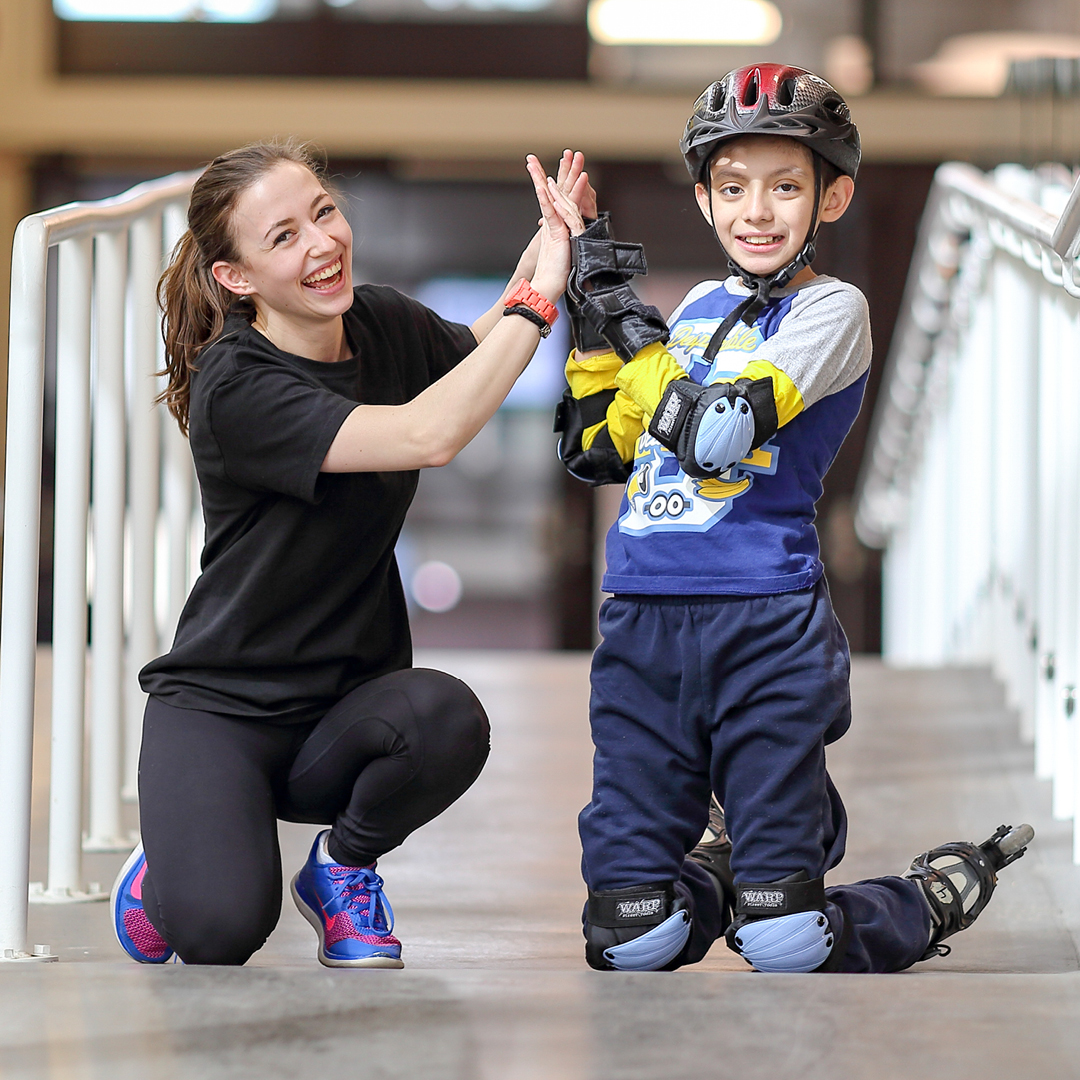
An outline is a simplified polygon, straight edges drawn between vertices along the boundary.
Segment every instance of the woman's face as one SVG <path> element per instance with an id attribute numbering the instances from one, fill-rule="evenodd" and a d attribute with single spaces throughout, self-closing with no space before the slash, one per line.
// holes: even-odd
<path id="1" fill-rule="evenodd" d="M 263 318 L 268 314 L 304 322 L 329 320 L 341 316 L 353 303 L 351 266 L 352 230 L 332 197 L 308 168 L 293 162 L 281 162 L 243 192 L 237 201 L 232 225 L 240 257 L 237 262 L 216 262 L 212 269 L 216 280 L 233 293 L 251 297 Z"/>

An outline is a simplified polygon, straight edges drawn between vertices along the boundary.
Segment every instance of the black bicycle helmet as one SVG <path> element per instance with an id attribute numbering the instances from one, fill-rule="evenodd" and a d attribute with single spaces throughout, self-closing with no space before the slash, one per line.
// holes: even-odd
<path id="1" fill-rule="evenodd" d="M 721 243 L 730 270 L 752 293 L 729 314 L 710 340 L 702 359 L 711 364 L 727 334 L 740 318 L 749 326 L 769 301 L 772 289 L 785 287 L 816 257 L 815 242 L 822 181 L 820 158 L 833 164 L 841 173 L 855 178 L 861 159 L 861 143 L 844 98 L 826 81 L 803 69 L 779 64 L 758 64 L 735 69 L 711 85 L 699 96 L 679 144 L 692 179 L 707 186 L 711 208 L 713 191 L 707 173 L 709 163 L 722 142 L 750 134 L 773 135 L 795 138 L 812 149 L 815 189 L 811 225 L 798 256 L 787 265 L 769 276 L 754 275 L 739 265 Z"/>
<path id="2" fill-rule="evenodd" d="M 826 81 L 803 69 L 779 64 L 758 64 L 735 69 L 708 87 L 697 100 L 679 145 L 693 180 L 702 182 L 709 161 L 722 141 L 748 134 L 778 135 L 799 139 L 844 174 L 855 178 L 862 155 L 859 135 L 843 97 Z"/>

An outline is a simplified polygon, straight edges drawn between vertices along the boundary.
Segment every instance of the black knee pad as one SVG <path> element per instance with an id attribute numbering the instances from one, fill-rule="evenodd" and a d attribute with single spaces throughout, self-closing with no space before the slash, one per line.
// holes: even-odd
<path id="1" fill-rule="evenodd" d="M 586 960 L 591 967 L 598 970 L 670 970 L 677 967 L 689 941 L 691 914 L 686 900 L 678 896 L 673 883 L 610 890 L 590 891 L 584 915 L 583 931 L 586 941 Z M 632 949 L 621 948 L 632 942 L 640 943 Z"/>
<path id="2" fill-rule="evenodd" d="M 846 934 L 837 932 L 826 914 L 826 903 L 823 878 L 809 879 L 804 871 L 772 883 L 753 883 L 736 881 L 735 918 L 726 930 L 725 937 L 728 947 L 741 955 L 760 972 L 804 972 L 833 970 L 842 957 L 846 943 Z"/>

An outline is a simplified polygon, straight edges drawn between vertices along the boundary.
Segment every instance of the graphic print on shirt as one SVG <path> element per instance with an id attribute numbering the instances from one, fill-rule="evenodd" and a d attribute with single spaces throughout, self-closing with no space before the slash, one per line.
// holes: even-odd
<path id="1" fill-rule="evenodd" d="M 626 486 L 626 509 L 617 522 L 620 532 L 638 536 L 662 532 L 706 532 L 731 511 L 735 500 L 749 490 L 757 477 L 776 474 L 780 448 L 770 440 L 717 478 L 697 479 L 687 476 L 680 468 L 675 454 L 663 447 L 646 431 L 638 440 L 633 471 Z M 694 382 L 704 385 L 738 377 L 764 340 L 760 327 L 738 323 L 730 332 L 711 366 L 700 359 L 722 319 L 705 318 L 676 323 L 666 347 Z"/>

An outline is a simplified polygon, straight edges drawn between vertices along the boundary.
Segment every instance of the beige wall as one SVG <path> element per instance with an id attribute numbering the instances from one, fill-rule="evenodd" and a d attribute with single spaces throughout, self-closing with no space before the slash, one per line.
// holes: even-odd
<path id="1" fill-rule="evenodd" d="M 141 155 L 211 154 L 253 138 L 286 133 L 313 139 L 338 156 L 474 158 L 516 158 L 531 150 L 549 154 L 571 144 L 603 157 L 650 159 L 677 156 L 676 141 L 692 100 L 687 92 L 654 92 L 585 84 L 274 79 L 57 77 L 52 71 L 53 23 L 49 0 L 0 0 L 0 80 L 4 105 L 0 112 L 0 149 L 24 154 L 77 153 Z M 869 160 L 939 160 L 945 157 L 1002 158 L 1023 149 L 1037 137 L 1021 103 L 1014 100 L 934 100 L 884 92 L 853 102 Z M 1071 117 L 1060 115 L 1057 124 L 1068 128 Z"/>

